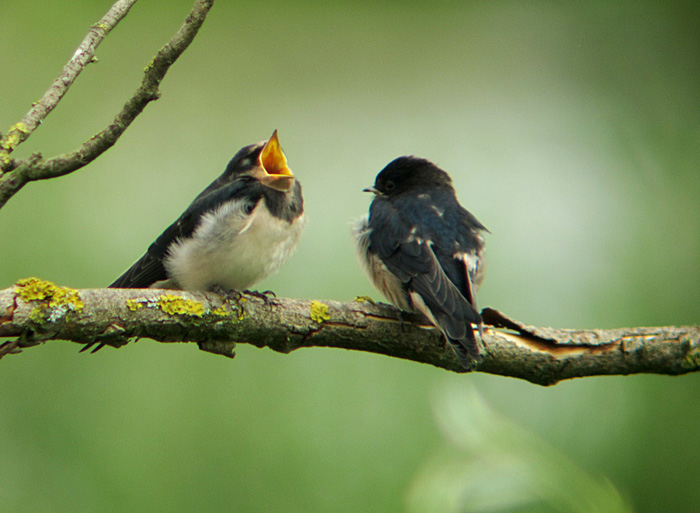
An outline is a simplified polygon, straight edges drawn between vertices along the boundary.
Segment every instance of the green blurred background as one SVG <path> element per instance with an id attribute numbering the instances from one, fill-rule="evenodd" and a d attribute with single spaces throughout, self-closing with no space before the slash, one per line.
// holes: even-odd
<path id="1" fill-rule="evenodd" d="M 700 318 L 700 13 L 698 2 L 425 2 L 262 2 L 217 2 L 192 46 L 165 77 L 160 100 L 150 105 L 113 148 L 88 167 L 64 178 L 27 185 L 0 213 L 0 289 L 31 275 L 79 288 L 102 287 L 116 278 L 222 169 L 239 147 L 268 137 L 276 127 L 292 168 L 303 184 L 309 221 L 297 252 L 277 275 L 258 286 L 288 297 L 347 300 L 361 294 L 379 298 L 357 265 L 350 235 L 350 224 L 366 212 L 370 198 L 361 192 L 385 164 L 400 154 L 429 157 L 451 173 L 460 199 L 492 232 L 487 241 L 489 267 L 479 302 L 531 324 L 564 327 L 610 327 L 695 324 Z M 285 356 L 241 344 L 233 361 L 200 352 L 191 345 L 142 342 L 85 356 L 72 343 L 51 343 L 0 362 L 0 511 L 234 511 L 238 512 L 479 511 L 696 511 L 700 498 L 700 375 L 587 378 L 546 388 L 491 375 L 453 375 L 428 366 L 344 350 L 309 349 Z M 59 106 L 16 155 L 42 152 L 46 157 L 71 150 L 106 125 L 138 85 L 144 67 L 181 24 L 192 2 L 142 0 L 98 49 L 99 62 L 87 68 Z M 0 9 L 0 131 L 17 122 L 46 89 L 110 1 L 4 1 Z"/>

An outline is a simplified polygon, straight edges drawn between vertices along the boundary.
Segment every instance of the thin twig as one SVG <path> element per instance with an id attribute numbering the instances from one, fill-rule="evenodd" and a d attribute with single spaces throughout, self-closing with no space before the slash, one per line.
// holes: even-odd
<path id="1" fill-rule="evenodd" d="M 85 67 L 95 59 L 95 52 L 97 48 L 111 30 L 126 16 L 133 5 L 138 0 L 118 0 L 109 10 L 102 19 L 91 27 L 84 39 L 62 71 L 39 101 L 35 103 L 20 122 L 11 127 L 0 141 L 0 167 L 6 170 L 10 167 L 9 154 L 20 144 L 26 140 L 56 106 Z"/>
<path id="2" fill-rule="evenodd" d="M 162 48 L 146 68 L 141 85 L 117 115 L 111 124 L 83 144 L 75 151 L 46 160 L 39 155 L 33 155 L 28 161 L 13 161 L 11 166 L 15 169 L 0 176 L 0 208 L 27 183 L 31 181 L 47 179 L 65 175 L 81 168 L 96 158 L 113 145 L 133 121 L 143 110 L 147 104 L 160 96 L 159 86 L 170 67 L 188 47 L 198 32 L 215 0 L 197 0 L 185 21 L 173 38 Z"/>

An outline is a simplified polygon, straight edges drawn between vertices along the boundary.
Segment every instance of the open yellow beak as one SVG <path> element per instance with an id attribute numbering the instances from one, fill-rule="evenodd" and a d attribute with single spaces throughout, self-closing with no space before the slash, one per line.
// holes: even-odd
<path id="1" fill-rule="evenodd" d="M 259 157 L 259 165 L 265 173 L 260 179 L 263 184 L 274 189 L 282 191 L 290 191 L 294 184 L 294 176 L 291 170 L 288 166 L 286 157 L 282 151 L 277 134 L 276 129 L 263 148 Z"/>
<path id="2" fill-rule="evenodd" d="M 268 175 L 276 175 L 293 176 L 292 172 L 288 166 L 286 157 L 282 151 L 277 134 L 277 130 L 275 130 L 261 152 L 260 157 L 261 165 Z"/>

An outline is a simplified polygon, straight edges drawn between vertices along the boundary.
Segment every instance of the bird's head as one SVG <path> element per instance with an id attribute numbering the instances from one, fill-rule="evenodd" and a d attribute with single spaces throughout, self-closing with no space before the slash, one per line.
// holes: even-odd
<path id="1" fill-rule="evenodd" d="M 438 187 L 452 189 L 451 180 L 448 174 L 426 159 L 410 156 L 402 156 L 389 163 L 377 176 L 374 186 L 366 188 L 363 192 L 371 192 L 377 195 L 383 195 L 391 197 L 407 192 L 413 192 Z"/>
<path id="2" fill-rule="evenodd" d="M 243 148 L 232 158 L 227 167 L 225 174 L 234 177 L 246 174 L 258 179 L 263 185 L 282 192 L 290 191 L 294 186 L 295 178 L 291 170 L 288 166 L 286 157 L 282 150 L 275 130 L 269 140 L 250 145 Z"/>

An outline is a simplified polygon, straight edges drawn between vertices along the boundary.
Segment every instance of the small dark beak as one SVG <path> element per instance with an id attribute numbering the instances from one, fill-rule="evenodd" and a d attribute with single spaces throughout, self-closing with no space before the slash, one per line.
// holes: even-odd
<path id="1" fill-rule="evenodd" d="M 364 189 L 363 188 L 363 192 L 370 192 L 376 194 L 374 195 L 379 195 L 382 193 L 374 187 L 372 186 L 373 187 L 368 187 Z"/>

